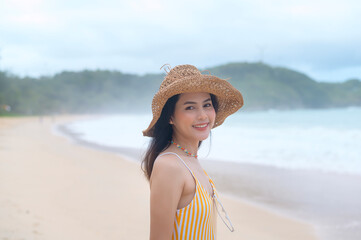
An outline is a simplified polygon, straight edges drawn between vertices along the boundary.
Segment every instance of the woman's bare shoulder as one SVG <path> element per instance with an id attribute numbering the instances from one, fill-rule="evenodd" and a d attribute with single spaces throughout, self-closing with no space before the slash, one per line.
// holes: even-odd
<path id="1" fill-rule="evenodd" d="M 176 155 L 172 154 L 164 154 L 166 155 L 158 156 L 156 159 L 154 163 L 152 172 L 151 177 L 151 181 L 155 178 L 160 178 L 163 180 L 183 182 L 184 180 L 184 173 L 179 161 L 180 161 Z"/>
<path id="2" fill-rule="evenodd" d="M 155 160 L 153 167 L 153 171 L 158 170 L 163 170 L 174 171 L 178 172 L 181 168 L 179 162 L 180 161 L 176 155 L 172 154 L 163 154 L 165 155 L 158 156 Z"/>

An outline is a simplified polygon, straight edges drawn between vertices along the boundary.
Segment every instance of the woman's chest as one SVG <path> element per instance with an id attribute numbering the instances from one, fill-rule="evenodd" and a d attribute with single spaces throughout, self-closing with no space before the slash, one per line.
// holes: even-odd
<path id="1" fill-rule="evenodd" d="M 213 196 L 213 188 L 209 179 L 209 178 L 204 171 L 200 166 L 189 166 L 191 169 L 194 175 L 194 177 L 193 177 L 191 173 L 189 172 L 185 175 L 185 179 L 184 192 L 186 194 L 195 193 L 196 187 L 196 180 L 197 178 L 198 183 L 198 187 L 202 188 L 202 190 L 204 190 L 211 196 Z"/>

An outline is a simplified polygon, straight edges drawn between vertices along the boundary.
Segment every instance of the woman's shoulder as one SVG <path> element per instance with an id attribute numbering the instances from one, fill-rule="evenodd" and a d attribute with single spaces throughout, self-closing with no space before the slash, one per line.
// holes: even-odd
<path id="1" fill-rule="evenodd" d="M 153 168 L 156 166 L 164 167 L 169 168 L 178 168 L 180 159 L 178 157 L 174 152 L 168 151 L 164 151 L 160 153 L 155 160 Z"/>
<path id="2" fill-rule="evenodd" d="M 159 177 L 162 178 L 173 178 L 173 179 L 178 177 L 182 179 L 183 171 L 183 170 L 180 164 L 180 159 L 174 154 L 165 154 L 163 155 L 159 154 L 154 163 L 151 178 Z"/>

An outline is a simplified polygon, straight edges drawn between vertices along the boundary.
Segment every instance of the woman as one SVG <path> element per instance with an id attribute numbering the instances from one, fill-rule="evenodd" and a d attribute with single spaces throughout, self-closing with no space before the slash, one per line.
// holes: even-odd
<path id="1" fill-rule="evenodd" d="M 143 135 L 153 137 L 142 163 L 142 168 L 150 184 L 150 240 L 168 239 L 216 239 L 216 210 L 218 212 L 227 226 L 233 231 L 233 228 L 219 201 L 215 186 L 212 180 L 201 166 L 197 158 L 197 153 L 202 141 L 209 137 L 211 129 L 221 125 L 227 117 L 243 106 L 243 99 L 241 93 L 225 80 L 211 75 L 204 75 L 195 67 L 191 65 L 179 65 L 168 71 L 158 91 L 153 98 L 152 105 L 153 118 L 148 128 L 143 131 Z"/>

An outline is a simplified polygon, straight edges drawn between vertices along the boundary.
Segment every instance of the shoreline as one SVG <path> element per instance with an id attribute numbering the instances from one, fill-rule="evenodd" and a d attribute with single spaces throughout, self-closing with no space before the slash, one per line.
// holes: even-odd
<path id="1" fill-rule="evenodd" d="M 55 125 L 64 124 L 82 119 L 100 117 L 88 115 L 86 116 L 58 116 L 55 122 L 44 120 L 40 123 L 37 117 L 22 119 L 15 124 L 4 124 L 4 119 L 0 117 L 0 182 L 8 184 L 0 184 L 0 207 L 6 211 L 0 214 L 0 237 L 7 238 L 22 237 L 27 239 L 35 236 L 39 239 L 96 239 L 102 238 L 115 239 L 141 239 L 148 238 L 149 230 L 149 187 L 140 170 L 139 161 L 126 161 L 132 159 L 118 155 L 140 154 L 134 149 L 116 154 L 93 146 L 76 144 L 67 137 L 57 136 L 53 129 Z M 242 238 L 257 239 L 317 239 L 314 229 L 310 224 L 290 218 L 226 195 L 222 193 L 222 200 L 236 228 L 236 232 L 231 233 L 218 221 L 218 235 L 220 239 L 238 239 Z M 123 183 L 132 181 L 131 186 Z M 128 205 L 133 207 L 123 208 Z"/>
<path id="2" fill-rule="evenodd" d="M 296 216 L 290 212 L 288 212 L 281 208 L 277 208 L 274 206 L 268 205 L 259 201 L 252 200 L 248 197 L 237 194 L 237 192 L 231 190 L 225 191 L 223 190 L 227 189 L 222 185 L 227 185 L 227 181 L 224 180 L 222 175 L 226 175 L 230 172 L 228 170 L 226 174 L 222 174 L 217 170 L 222 169 L 222 165 L 237 165 L 238 168 L 243 166 L 247 166 L 249 168 L 263 168 L 265 170 L 273 169 L 278 169 L 277 167 L 267 166 L 261 166 L 252 164 L 242 163 L 236 163 L 211 159 L 202 162 L 202 165 L 210 174 L 212 178 L 216 179 L 216 185 L 221 185 L 219 192 L 225 197 L 232 199 L 236 201 L 241 201 L 252 206 L 256 208 L 260 208 L 264 210 L 281 216 L 287 218 L 305 223 L 310 224 L 306 219 Z M 107 152 L 110 152 L 126 158 L 130 161 L 139 164 L 141 160 L 138 160 L 142 155 L 143 150 L 139 149 L 132 148 L 126 147 L 111 147 L 87 141 L 82 139 L 80 134 L 74 132 L 67 128 L 67 124 L 61 124 L 54 127 L 59 133 L 66 137 L 71 141 L 74 141 L 75 144 L 79 144 L 88 147 Z M 229 180 L 232 180 L 233 175 L 232 177 L 228 177 Z M 313 222 L 312 224 L 314 228 L 315 227 Z"/>
<path id="3" fill-rule="evenodd" d="M 133 148 L 125 147 L 112 147 L 91 142 L 84 140 L 79 137 L 81 134 L 76 133 L 67 128 L 66 125 L 70 123 L 65 123 L 54 126 L 53 130 L 59 134 L 67 138 L 75 144 L 78 144 L 89 148 L 107 152 L 113 153 L 125 158 L 129 161 L 138 164 L 140 163 L 140 158 L 142 155 L 142 150 Z M 244 197 L 237 196 L 237 194 L 233 192 L 229 191 L 230 192 L 222 192 L 221 191 L 222 195 L 227 195 L 227 197 L 246 202 L 256 207 L 266 208 L 264 209 L 284 216 L 290 218 L 301 221 L 305 221 L 304 219 L 296 217 L 291 214 L 284 212 L 280 211 L 280 209 L 275 209 L 271 207 L 261 203 L 250 200 Z M 211 172 L 215 175 L 219 175 L 219 172 L 216 171 L 217 167 L 211 166 L 209 165 L 221 165 L 228 164 L 235 165 L 244 166 L 248 165 L 252 167 L 264 167 L 255 165 L 250 164 L 229 162 L 216 160 L 211 160 L 203 161 L 202 164 L 203 167 L 208 169 L 207 172 Z M 266 166 L 265 168 L 276 168 Z"/>
<path id="4" fill-rule="evenodd" d="M 267 166 L 249 163 L 241 163 L 226 161 L 222 161 L 215 159 L 201 159 L 201 163 L 203 167 L 213 179 L 219 192 L 226 197 L 249 204 L 288 218 L 312 225 L 319 236 L 323 239 L 344 239 L 346 235 L 348 239 L 357 239 L 361 234 L 361 222 L 358 216 L 361 215 L 361 203 L 357 203 L 357 199 L 361 199 L 361 176 L 356 174 L 328 172 L 319 170 L 289 169 L 272 166 Z M 142 150 L 128 147 L 109 147 L 89 142 L 82 140 L 78 134 L 72 132 L 63 125 L 60 130 L 71 139 L 79 144 L 104 151 L 109 151 L 124 157 L 128 157 L 129 160 L 139 164 L 139 160 L 142 155 Z M 340 210 L 339 206 L 343 206 Z"/>

